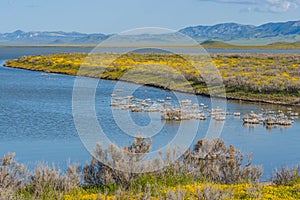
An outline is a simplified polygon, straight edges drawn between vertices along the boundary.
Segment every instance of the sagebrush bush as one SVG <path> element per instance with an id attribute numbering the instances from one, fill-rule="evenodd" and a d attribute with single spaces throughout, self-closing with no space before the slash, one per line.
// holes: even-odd
<path id="1" fill-rule="evenodd" d="M 24 164 L 19 164 L 15 159 L 15 153 L 11 153 L 4 155 L 0 160 L 0 198 L 3 199 L 13 199 L 17 197 L 17 196 L 16 192 L 25 188 L 29 177 L 29 173 L 26 168 Z"/>
<path id="2" fill-rule="evenodd" d="M 272 181 L 275 185 L 279 185 L 290 186 L 295 184 L 300 183 L 300 167 L 298 164 L 298 166 L 290 168 L 286 167 L 283 167 L 280 169 L 279 170 L 277 169 L 274 176 L 272 177 Z"/>
<path id="3" fill-rule="evenodd" d="M 132 182 L 137 179 L 139 175 L 137 172 L 147 171 L 151 167 L 153 163 L 142 164 L 142 160 L 146 154 L 150 151 L 152 141 L 150 139 L 147 143 L 144 138 L 138 137 L 131 146 L 118 149 L 117 146 L 113 144 L 108 147 L 108 149 L 104 150 L 101 143 L 98 143 L 95 152 L 95 158 L 92 159 L 91 163 L 86 165 L 83 170 L 83 175 L 84 181 L 88 184 L 95 186 L 104 186 L 108 187 L 109 184 L 116 184 L 126 189 L 129 189 Z"/>
<path id="4" fill-rule="evenodd" d="M 247 163 L 243 164 L 244 159 L 244 155 L 239 152 L 235 147 L 231 145 L 227 148 L 224 142 L 220 139 L 215 139 L 211 141 L 205 140 L 204 139 L 198 141 L 194 147 L 193 151 L 188 151 L 185 156 L 183 161 L 185 165 L 189 166 L 189 173 L 191 173 L 196 177 L 204 177 L 209 180 L 219 183 L 223 183 L 230 184 L 235 183 L 254 182 L 258 182 L 262 174 L 262 167 L 251 166 L 252 154 L 249 155 L 247 159 Z"/>
<path id="5" fill-rule="evenodd" d="M 80 166 L 69 166 L 66 173 L 61 173 L 60 169 L 56 169 L 55 166 L 51 167 L 44 165 L 39 165 L 31 176 L 29 187 L 32 191 L 34 196 L 37 198 L 49 199 L 50 198 L 62 198 L 61 194 L 62 195 L 66 193 L 70 193 L 72 189 L 76 188 L 76 187 L 80 186 L 81 182 L 80 175 Z"/>
<path id="6" fill-rule="evenodd" d="M 170 163 L 164 167 L 162 165 L 172 161 L 173 156 L 176 155 L 176 150 L 168 150 L 166 160 L 162 161 L 159 157 L 160 163 L 156 160 L 147 162 L 148 166 L 142 166 L 145 170 L 149 170 L 155 164 L 163 167 L 153 172 L 144 171 L 147 173 L 135 173 L 134 168 L 142 167 L 141 161 L 145 153 L 148 153 L 151 147 L 151 140 L 147 143 L 144 138 L 139 137 L 134 142 L 132 146 L 124 148 L 118 151 L 115 145 L 111 145 L 108 150 L 104 150 L 99 143 L 95 152 L 96 158 L 92 159 L 91 163 L 86 165 L 83 171 L 84 183 L 95 186 L 104 186 L 108 187 L 111 183 L 121 186 L 124 190 L 133 189 L 137 190 L 141 186 L 143 190 L 149 183 L 154 190 L 161 186 L 175 186 L 179 184 L 186 184 L 198 181 L 212 181 L 218 183 L 224 183 L 229 184 L 251 182 L 258 182 L 262 174 L 262 167 L 251 166 L 252 154 L 247 157 L 247 160 L 244 164 L 244 155 L 231 145 L 227 148 L 224 142 L 220 139 L 216 139 L 212 141 L 204 140 L 199 140 L 193 149 L 186 152 L 178 159 L 174 162 Z M 131 157 L 124 160 L 124 155 L 126 152 L 137 153 L 138 157 Z M 114 169 L 114 166 L 121 167 L 125 170 Z M 104 165 L 101 161 L 104 161 L 110 165 Z"/>
<path id="7" fill-rule="evenodd" d="M 0 159 L 0 199 L 43 199 L 63 199 L 64 194 L 69 193 L 81 184 L 80 170 L 80 166 L 69 166 L 66 173 L 62 173 L 59 169 L 55 169 L 55 167 L 51 167 L 43 165 L 38 166 L 36 170 L 32 172 L 26 169 L 25 165 L 18 163 L 14 158 L 16 153 L 9 153 Z"/>

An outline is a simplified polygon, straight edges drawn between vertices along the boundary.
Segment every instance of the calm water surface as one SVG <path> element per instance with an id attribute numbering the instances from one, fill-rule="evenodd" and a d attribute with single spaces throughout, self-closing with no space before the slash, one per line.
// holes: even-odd
<path id="1" fill-rule="evenodd" d="M 46 75 L 39 72 L 8 68 L 1 66 L 6 59 L 14 58 L 24 55 L 65 52 L 84 52 L 90 50 L 86 48 L 11 48 L 3 51 L 0 49 L 0 143 L 0 155 L 10 152 L 16 152 L 18 161 L 26 163 L 32 166 L 39 162 L 54 163 L 65 168 L 67 162 L 78 162 L 83 164 L 91 159 L 90 155 L 81 143 L 73 122 L 72 109 L 72 93 L 75 77 L 56 74 Z M 300 162 L 300 127 L 299 118 L 290 128 L 276 128 L 272 130 L 267 130 L 262 126 L 255 127 L 243 126 L 241 118 L 235 118 L 230 116 L 226 120 L 221 136 L 227 145 L 232 144 L 246 154 L 252 152 L 254 153 L 253 163 L 264 166 L 264 178 L 268 178 L 276 167 L 284 165 L 292 166 Z M 123 133 L 113 120 L 110 105 L 110 95 L 116 82 L 103 80 L 99 82 L 95 99 L 97 115 L 99 122 L 103 127 L 105 131 L 110 133 L 108 138 L 121 145 L 129 145 L 133 138 Z M 271 110 L 286 110 L 286 108 L 272 105 L 247 104 L 230 101 L 227 105 L 228 112 L 241 112 L 243 116 L 252 110 L 258 112 L 263 108 Z M 179 126 L 178 122 L 165 125 L 159 133 L 153 137 L 153 149 L 158 148 L 172 140 Z M 154 88 L 141 87 L 133 94 L 139 98 L 163 99 L 167 96 L 171 96 L 174 94 Z M 136 124 L 144 126 L 149 123 L 149 115 L 144 114 L 130 114 Z M 194 143 L 205 135 L 210 119 L 201 122 Z M 210 99 L 199 97 L 198 101 L 210 105 Z M 132 87 L 132 84 L 122 83 L 126 87 Z M 156 119 L 160 122 L 160 116 L 156 115 Z M 185 125 L 193 122 L 189 120 Z M 125 111 L 117 111 L 121 114 Z"/>

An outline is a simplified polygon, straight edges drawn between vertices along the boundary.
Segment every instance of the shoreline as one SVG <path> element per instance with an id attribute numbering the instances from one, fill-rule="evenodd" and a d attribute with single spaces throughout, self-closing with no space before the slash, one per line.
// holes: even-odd
<path id="1" fill-rule="evenodd" d="M 148 46 L 146 47 L 152 48 L 158 47 L 161 48 L 190 48 L 192 49 L 201 47 L 205 49 L 236 49 L 236 50 L 240 49 L 245 50 L 249 49 L 249 50 L 253 49 L 266 50 L 300 50 L 300 46 L 298 45 L 293 45 L 293 43 L 281 44 L 274 44 L 273 46 L 271 42 L 271 44 L 259 45 L 239 45 L 227 43 L 218 44 L 218 41 L 213 41 L 217 43 L 215 44 L 205 44 L 199 43 L 198 45 L 194 46 L 172 45 L 160 45 Z M 17 44 L 7 44 L 3 43 L 5 44 L 0 44 L 0 48 L 13 47 L 52 47 L 65 48 L 70 47 L 91 48 L 98 48 L 96 47 L 100 44 L 74 44 L 70 43 L 62 44 L 46 44 L 48 43 L 42 44 L 25 44 L 27 43 L 21 44 L 23 43 Z M 145 47 L 144 45 L 137 45 L 133 46 L 123 45 L 110 45 L 104 46 L 106 45 L 101 46 L 101 48 L 136 48 Z"/>
<path id="2" fill-rule="evenodd" d="M 80 76 L 83 77 L 92 78 L 100 80 L 120 81 L 144 86 L 149 87 L 161 89 L 167 91 L 171 91 L 183 93 L 188 94 L 193 94 L 199 96 L 210 98 L 224 99 L 228 100 L 251 103 L 265 104 L 269 104 L 281 106 L 285 106 L 300 107 L 300 100 L 296 102 L 292 103 L 278 101 L 274 101 L 262 99 L 252 99 L 250 98 L 248 99 L 240 97 L 235 97 L 225 96 L 227 97 L 219 96 L 212 96 L 208 93 L 202 92 L 192 92 L 175 89 L 170 88 L 155 84 L 149 83 L 143 83 L 127 80 L 120 79 L 102 78 L 98 78 L 90 76 Z M 3 67 L 4 67 L 27 70 L 31 71 L 42 72 L 53 74 L 59 74 L 64 75 L 73 76 L 77 77 L 77 75 L 71 73 L 55 72 L 51 72 L 43 70 L 36 70 L 19 67 L 10 66 L 5 64 L 4 62 Z"/>

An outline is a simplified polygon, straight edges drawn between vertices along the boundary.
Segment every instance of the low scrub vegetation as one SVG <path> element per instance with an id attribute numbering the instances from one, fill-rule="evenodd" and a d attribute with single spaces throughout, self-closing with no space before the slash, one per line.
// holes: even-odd
<path id="1" fill-rule="evenodd" d="M 7 199 L 5 200 L 14 199 L 63 199 L 64 195 L 70 192 L 79 187 L 81 183 L 80 174 L 80 168 L 75 166 L 69 166 L 66 173 L 62 173 L 60 169 L 55 169 L 55 167 L 51 167 L 43 165 L 38 166 L 35 171 L 28 171 L 25 165 L 17 163 L 14 157 L 15 157 L 15 153 L 9 153 L 0 159 L 0 199 Z"/>
<path id="2" fill-rule="evenodd" d="M 290 168 L 286 167 L 282 167 L 281 169 L 277 170 L 276 171 L 275 175 L 273 176 L 273 180 L 272 180 L 274 184 L 279 185 L 290 186 L 296 184 L 300 182 L 300 166 L 297 166 L 295 167 Z"/>
<path id="3" fill-rule="evenodd" d="M 281 102 L 293 104 L 299 104 L 300 100 L 300 55 L 294 54 L 212 54 L 211 59 L 205 56 L 186 55 L 182 56 L 178 55 L 150 53 L 131 53 L 122 55 L 107 53 L 97 53 L 90 55 L 83 53 L 67 53 L 63 54 L 44 55 L 34 56 L 24 56 L 15 60 L 9 60 L 4 64 L 7 66 L 47 72 L 51 72 L 93 77 L 98 78 L 123 80 L 154 85 L 169 89 L 208 94 L 207 80 L 213 80 L 217 74 L 215 68 L 207 67 L 215 65 L 219 71 L 226 88 L 226 96 L 239 99 L 252 100 L 263 100 L 271 102 Z M 193 66 L 198 66 L 199 71 Z M 192 89 L 186 85 L 192 86 Z"/>
<path id="4" fill-rule="evenodd" d="M 140 137 L 136 139 L 131 146 L 118 150 L 114 144 L 104 150 L 100 142 L 95 150 L 96 157 L 82 168 L 78 166 L 71 166 L 64 172 L 49 166 L 40 165 L 33 171 L 27 170 L 25 166 L 15 161 L 13 153 L 5 155 L 0 161 L 0 199 L 99 199 L 220 199 L 300 199 L 300 187 L 299 168 L 283 169 L 276 172 L 273 178 L 273 183 L 263 184 L 259 182 L 262 172 L 262 167 L 251 165 L 251 155 L 246 157 L 232 146 L 227 147 L 219 138 L 212 141 L 204 140 L 198 141 L 194 147 L 174 162 L 153 172 L 147 172 L 153 165 L 153 161 L 148 162 L 144 173 L 133 173 L 131 169 L 140 165 L 144 154 L 150 151 L 151 141 Z M 133 153 L 138 155 L 128 162 L 121 163 L 119 159 L 127 153 Z M 167 153 L 167 160 L 154 161 L 163 165 L 171 159 L 174 149 Z M 123 170 L 117 170 L 113 164 L 121 166 Z M 103 158 L 107 166 L 97 160 Z"/>

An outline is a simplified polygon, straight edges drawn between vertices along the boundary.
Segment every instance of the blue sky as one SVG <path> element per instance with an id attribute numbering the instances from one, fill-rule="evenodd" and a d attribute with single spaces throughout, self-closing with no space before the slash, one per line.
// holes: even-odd
<path id="1" fill-rule="evenodd" d="M 142 27 L 159 27 L 177 30 L 186 26 L 199 25 L 211 25 L 226 22 L 235 22 L 245 24 L 259 25 L 268 22 L 300 20 L 300 0 L 0 0 L 0 32 L 11 32 L 20 29 L 26 31 L 53 31 L 60 30 L 69 32 L 74 31 L 89 33 L 97 32 L 104 33 L 116 33 L 130 29 Z"/>

